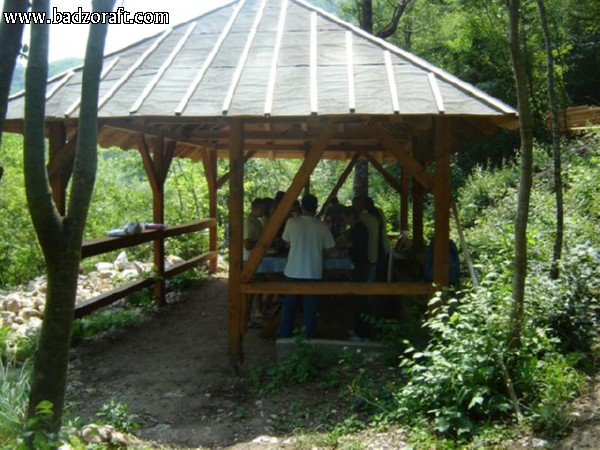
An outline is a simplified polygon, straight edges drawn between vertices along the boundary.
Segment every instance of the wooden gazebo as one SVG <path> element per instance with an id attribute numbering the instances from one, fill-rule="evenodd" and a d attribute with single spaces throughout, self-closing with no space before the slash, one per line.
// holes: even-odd
<path id="1" fill-rule="evenodd" d="M 229 184 L 229 351 L 236 362 L 242 358 L 242 338 L 246 325 L 242 315 L 245 294 L 255 293 L 313 292 L 323 294 L 384 294 L 395 295 L 429 293 L 433 288 L 432 283 L 255 283 L 250 280 L 291 207 L 321 159 L 349 160 L 345 176 L 359 158 L 367 159 L 401 195 L 401 227 L 408 227 L 408 197 L 412 179 L 413 218 L 412 231 L 416 244 L 423 246 L 423 194 L 432 191 L 435 205 L 435 229 L 434 282 L 444 286 L 448 279 L 449 214 L 451 202 L 450 177 L 450 155 L 466 144 L 503 128 L 517 127 L 516 110 L 425 61 L 300 0 L 238 0 L 105 57 L 100 90 L 99 113 L 99 145 L 139 150 L 154 194 L 154 221 L 164 222 L 163 187 L 173 156 L 203 162 L 209 191 L 210 252 L 192 262 L 209 259 L 214 271 L 217 248 L 215 222 L 217 191 L 228 180 Z M 245 265 L 242 260 L 243 188 L 244 162 L 249 158 L 301 158 L 303 163 Z M 50 152 L 49 175 L 57 207 L 64 211 L 66 188 L 70 175 L 77 133 L 82 69 L 77 68 L 48 81 L 46 112 Z M 11 98 L 5 130 L 23 133 L 23 93 Z M 161 274 L 166 229 L 139 239 L 154 240 L 156 270 Z M 128 238 L 109 238 L 88 244 L 88 254 L 117 246 L 115 240 Z M 384 160 L 399 162 L 404 176 L 398 181 L 382 166 Z M 229 158 L 229 173 L 219 178 L 217 174 L 217 158 Z M 164 286 L 156 280 L 158 297 L 164 295 Z M 196 224 L 189 230 L 202 228 Z"/>

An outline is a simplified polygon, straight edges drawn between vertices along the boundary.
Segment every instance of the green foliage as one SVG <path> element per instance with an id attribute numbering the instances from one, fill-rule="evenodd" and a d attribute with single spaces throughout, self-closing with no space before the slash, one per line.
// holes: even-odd
<path id="1" fill-rule="evenodd" d="M 22 424 L 25 417 L 29 390 L 29 366 L 23 365 L 19 368 L 12 362 L 8 360 L 5 364 L 0 358 L 0 448 L 8 448 L 8 443 L 16 438 L 20 433 L 22 428 Z"/>
<path id="2" fill-rule="evenodd" d="M 0 360 L 5 362 L 13 360 L 19 362 L 24 362 L 32 357 L 36 347 L 37 346 L 38 334 L 30 336 L 24 336 L 15 332 L 7 326 L 2 325 L 0 328 Z"/>
<path id="3" fill-rule="evenodd" d="M 262 366 L 255 367 L 250 370 L 249 375 L 254 387 L 254 391 L 258 396 L 273 393 L 283 388 L 288 385 L 301 384 L 317 379 L 322 360 L 321 355 L 300 337 L 295 338 L 296 349 L 292 354 L 281 361 L 274 365 Z"/>
<path id="4" fill-rule="evenodd" d="M 140 322 L 144 314 L 144 309 L 140 308 L 128 308 L 124 309 L 118 308 L 109 308 L 97 312 L 93 314 L 74 321 L 72 328 L 72 343 L 76 345 L 80 342 L 106 332 L 121 330 Z"/>
<path id="5" fill-rule="evenodd" d="M 104 424 L 113 426 L 116 429 L 123 432 L 130 433 L 140 427 L 139 426 L 134 417 L 130 414 L 127 406 L 113 399 L 112 399 L 102 405 L 96 414 L 96 417 Z"/>

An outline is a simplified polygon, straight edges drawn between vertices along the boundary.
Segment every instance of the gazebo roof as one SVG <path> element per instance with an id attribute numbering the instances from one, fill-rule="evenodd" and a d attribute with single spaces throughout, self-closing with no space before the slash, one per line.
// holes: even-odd
<path id="1" fill-rule="evenodd" d="M 294 118 L 313 119 L 323 116 L 336 116 L 349 123 L 374 116 L 383 116 L 395 124 L 403 123 L 407 136 L 416 125 L 422 127 L 423 118 L 444 115 L 464 118 L 467 137 L 486 134 L 500 127 L 514 127 L 517 113 L 513 108 L 414 55 L 369 34 L 301 0 L 238 0 L 106 56 L 100 89 L 99 110 L 100 124 L 113 126 L 112 131 L 104 130 L 100 135 L 100 144 L 130 148 L 135 145 L 135 137 L 116 137 L 114 130 L 139 132 L 141 128 L 160 124 L 163 136 L 178 135 L 191 146 L 205 145 L 210 130 L 212 145 L 223 118 L 242 117 L 261 122 L 286 123 L 288 132 Z M 58 120 L 74 124 L 78 118 L 82 71 L 81 66 L 48 80 L 46 114 L 49 121 Z M 23 119 L 24 94 L 20 93 L 11 99 L 7 116 L 7 129 L 13 128 Z M 272 136 L 259 142 L 267 143 L 276 144 Z"/>

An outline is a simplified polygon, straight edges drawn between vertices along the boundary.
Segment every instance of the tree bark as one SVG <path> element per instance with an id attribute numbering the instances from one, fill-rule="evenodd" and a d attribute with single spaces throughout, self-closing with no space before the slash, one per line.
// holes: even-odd
<path id="1" fill-rule="evenodd" d="M 7 111 L 7 106 L 11 83 L 16 63 L 21 47 L 24 24 L 7 24 L 4 19 L 4 14 L 0 19 L 0 147 L 2 143 L 2 130 Z M 5 0 L 3 12 L 25 12 L 29 7 L 29 3 L 25 0 Z M 2 178 L 3 172 L 3 168 L 0 160 L 0 181 Z"/>
<path id="2" fill-rule="evenodd" d="M 364 159 L 359 159 L 356 163 L 353 176 L 353 192 L 355 197 L 364 197 L 368 196 L 368 188 L 369 184 L 368 173 L 368 161 Z M 372 0 L 356 0 L 359 14 L 359 25 L 362 30 L 372 33 L 373 29 L 373 19 Z"/>
<path id="3" fill-rule="evenodd" d="M 508 0 L 509 33 L 508 38 L 511 58 L 515 80 L 520 124 L 521 153 L 520 162 L 520 179 L 518 191 L 518 200 L 515 223 L 514 266 L 512 301 L 509 335 L 509 345 L 513 348 L 519 347 L 523 324 L 525 285 L 527 273 L 527 229 L 532 179 L 532 154 L 533 140 L 532 123 L 527 85 L 526 73 L 522 58 L 519 35 L 519 0 Z"/>
<path id="4" fill-rule="evenodd" d="M 61 427 L 67 378 L 68 358 L 83 234 L 95 179 L 97 155 L 97 115 L 98 95 L 107 25 L 91 25 L 84 64 L 78 138 L 69 203 L 65 218 L 60 215 L 53 201 L 44 160 L 45 97 L 48 66 L 48 25 L 32 25 L 30 58 L 26 73 L 24 156 L 25 181 L 28 205 L 34 226 L 45 258 L 48 283 L 45 312 L 38 345 L 34 358 L 34 365 L 28 411 L 28 418 L 35 418 L 37 406 L 43 401 L 49 401 L 52 405 L 53 416 L 51 422 L 38 424 L 44 431 L 58 432 Z M 100 12 L 111 11 L 115 0 L 93 0 L 93 10 Z M 34 0 L 32 11 L 49 12 L 49 0 Z"/>
<path id="5" fill-rule="evenodd" d="M 556 88 L 554 66 L 553 45 L 548 26 L 545 6 L 543 0 L 537 0 L 538 9 L 544 38 L 547 57 L 548 96 L 551 114 L 552 145 L 553 163 L 553 176 L 556 206 L 556 232 L 553 250 L 553 257 L 550 273 L 551 279 L 557 279 L 559 276 L 559 264 L 562 254 L 564 227 L 563 188 L 562 175 L 562 161 L 560 147 L 558 109 L 556 95 Z"/>

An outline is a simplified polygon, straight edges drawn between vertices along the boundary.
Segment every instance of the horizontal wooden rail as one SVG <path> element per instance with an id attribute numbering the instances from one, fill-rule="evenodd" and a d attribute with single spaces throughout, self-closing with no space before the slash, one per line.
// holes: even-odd
<path id="1" fill-rule="evenodd" d="M 135 246 L 158 239 L 162 236 L 167 237 L 172 237 L 217 226 L 216 225 L 216 219 L 211 218 L 178 225 L 169 227 L 164 230 L 147 230 L 137 234 L 120 237 L 105 237 L 83 241 L 81 259 L 106 253 L 112 251 Z"/>
<path id="2" fill-rule="evenodd" d="M 82 246 L 82 258 L 85 258 L 102 254 L 112 251 L 134 246 L 161 238 L 168 238 L 216 227 L 218 223 L 214 217 L 184 224 L 175 225 L 162 230 L 148 230 L 138 234 L 120 237 L 106 237 L 85 241 Z M 109 305 L 142 289 L 153 286 L 156 282 L 155 278 L 140 279 L 119 287 L 81 303 L 75 306 L 74 318 L 80 318 L 91 313 L 96 310 Z M 203 262 L 215 259 L 219 256 L 217 251 L 209 251 L 173 266 L 164 272 L 165 279 L 178 275 Z"/>
<path id="3" fill-rule="evenodd" d="M 424 295 L 434 293 L 437 289 L 435 286 L 427 282 L 370 283 L 343 282 L 251 282 L 241 284 L 241 291 L 246 294 L 303 294 L 326 295 Z"/>
<path id="4" fill-rule="evenodd" d="M 148 279 L 139 280 L 129 283 L 114 289 L 111 291 L 100 295 L 79 304 L 75 306 L 75 311 L 74 318 L 80 318 L 89 314 L 98 309 L 109 305 L 116 301 L 125 297 L 142 289 L 150 287 L 154 284 L 154 278 L 146 278 Z"/>
<path id="5" fill-rule="evenodd" d="M 175 276 L 186 271 L 194 266 L 203 262 L 208 261 L 218 256 L 218 252 L 214 251 L 210 251 L 202 254 L 184 262 L 173 266 L 166 270 L 165 271 L 165 277 L 168 278 Z"/>

